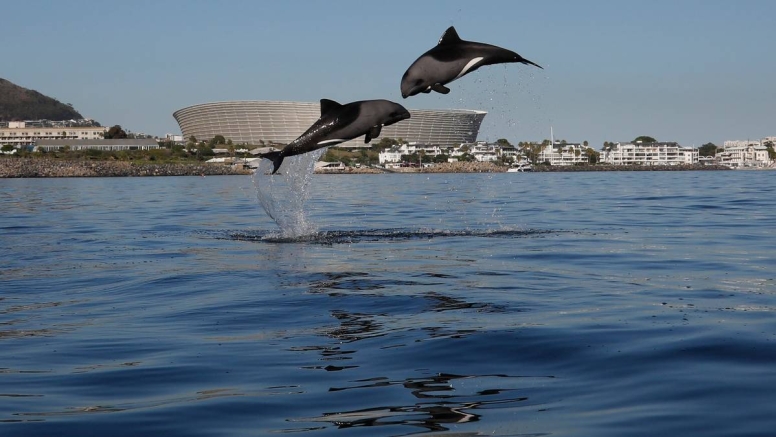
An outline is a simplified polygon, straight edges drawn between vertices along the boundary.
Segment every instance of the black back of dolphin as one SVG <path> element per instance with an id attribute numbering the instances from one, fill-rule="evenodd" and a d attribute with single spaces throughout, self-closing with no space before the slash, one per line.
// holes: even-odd
<path id="1" fill-rule="evenodd" d="M 344 105 L 328 99 L 321 99 L 321 117 L 299 137 L 284 147 L 281 151 L 270 152 L 259 156 L 273 161 L 273 174 L 277 172 L 285 157 L 307 153 L 325 147 L 337 144 L 365 135 L 365 144 L 369 142 L 380 134 L 382 126 L 390 125 L 410 117 L 410 113 L 402 105 L 386 100 L 370 100 L 353 102 Z"/>
<path id="2" fill-rule="evenodd" d="M 402 78 L 401 85 L 402 96 L 406 98 L 422 92 L 428 93 L 432 90 L 446 95 L 450 91 L 444 85 L 453 81 L 485 65 L 505 63 L 520 63 L 533 65 L 542 69 L 542 67 L 522 57 L 513 51 L 488 44 L 462 40 L 458 35 L 455 29 L 452 25 L 444 32 L 437 45 L 419 57 L 408 69 Z"/>

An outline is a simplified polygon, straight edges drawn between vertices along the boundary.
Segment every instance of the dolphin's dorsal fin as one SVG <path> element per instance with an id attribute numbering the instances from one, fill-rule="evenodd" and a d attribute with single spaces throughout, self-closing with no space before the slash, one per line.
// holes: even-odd
<path id="1" fill-rule="evenodd" d="M 321 116 L 332 110 L 342 106 L 341 104 L 335 101 L 328 99 L 321 99 L 320 102 Z"/>
<path id="2" fill-rule="evenodd" d="M 462 41 L 454 27 L 455 26 L 450 26 L 442 35 L 437 45 L 442 45 L 458 43 Z"/>

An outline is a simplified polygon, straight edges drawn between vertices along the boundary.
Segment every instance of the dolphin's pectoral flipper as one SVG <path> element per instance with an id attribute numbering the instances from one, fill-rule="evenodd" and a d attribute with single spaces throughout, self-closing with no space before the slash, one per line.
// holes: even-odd
<path id="1" fill-rule="evenodd" d="M 366 133 L 364 141 L 366 143 L 368 143 L 373 139 L 379 136 L 381 131 L 382 125 L 378 125 L 374 126 Z"/>
<path id="2" fill-rule="evenodd" d="M 283 161 L 284 157 L 282 156 L 280 151 L 274 151 L 259 155 L 260 157 L 273 161 L 273 170 L 271 174 L 275 174 L 280 167 Z"/>
<path id="3" fill-rule="evenodd" d="M 429 85 L 429 87 L 423 90 L 422 92 L 428 94 L 431 92 L 431 88 Z"/>
<path id="4" fill-rule="evenodd" d="M 442 94 L 448 94 L 450 91 L 450 89 L 446 87 L 441 84 L 437 83 L 431 87 L 431 90 L 435 91 Z"/>

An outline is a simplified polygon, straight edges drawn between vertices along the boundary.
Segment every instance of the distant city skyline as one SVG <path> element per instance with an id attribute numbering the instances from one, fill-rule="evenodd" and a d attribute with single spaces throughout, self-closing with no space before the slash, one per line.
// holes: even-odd
<path id="1" fill-rule="evenodd" d="M 67 3 L 36 1 L 3 3 L 3 58 L 0 77 L 55 98 L 103 124 L 156 135 L 181 132 L 172 114 L 177 109 L 201 103 L 238 100 L 285 100 L 305 102 L 328 98 L 342 102 L 378 98 L 393 100 L 411 109 L 471 109 L 489 112 L 480 130 L 479 140 L 539 141 L 548 137 L 552 125 L 556 139 L 584 142 L 599 150 L 604 141 L 629 141 L 641 135 L 691 146 L 735 140 L 757 139 L 776 135 L 773 106 L 776 94 L 772 79 L 776 59 L 772 55 L 772 17 L 776 15 L 776 1 L 687 1 L 622 2 L 610 0 L 579 2 L 560 0 L 538 3 L 495 1 L 362 2 L 358 1 L 300 2 L 144 0 L 128 3 L 75 0 Z M 452 83 L 450 95 L 421 95 L 402 100 L 399 90 L 400 76 L 417 57 L 435 44 L 442 32 L 453 24 L 462 38 L 504 46 L 545 67 L 545 71 L 516 64 L 488 66 Z"/>

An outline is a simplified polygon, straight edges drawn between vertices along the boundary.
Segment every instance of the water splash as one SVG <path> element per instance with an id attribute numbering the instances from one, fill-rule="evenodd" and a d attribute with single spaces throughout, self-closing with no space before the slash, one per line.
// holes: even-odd
<path id="1" fill-rule="evenodd" d="M 272 161 L 262 158 L 258 168 L 254 171 L 252 178 L 256 191 L 257 199 L 265 211 L 279 225 L 282 238 L 296 238 L 317 233 L 317 226 L 309 220 L 305 205 L 311 194 L 310 184 L 312 180 L 315 164 L 325 152 L 325 148 L 308 153 L 286 158 L 278 172 L 274 175 L 270 175 L 272 168 Z"/>

